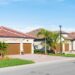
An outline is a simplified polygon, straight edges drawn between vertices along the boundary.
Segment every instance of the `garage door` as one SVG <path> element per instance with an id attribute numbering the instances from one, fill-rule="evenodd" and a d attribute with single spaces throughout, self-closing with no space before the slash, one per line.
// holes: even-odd
<path id="1" fill-rule="evenodd" d="M 69 51 L 69 44 L 65 44 L 65 51 Z"/>
<path id="2" fill-rule="evenodd" d="M 28 44 L 23 44 L 24 52 L 26 54 L 30 54 L 31 52 L 31 44 L 27 43 Z"/>
<path id="3" fill-rule="evenodd" d="M 8 44 L 7 53 L 8 54 L 12 55 L 19 54 L 20 54 L 20 44 Z"/>

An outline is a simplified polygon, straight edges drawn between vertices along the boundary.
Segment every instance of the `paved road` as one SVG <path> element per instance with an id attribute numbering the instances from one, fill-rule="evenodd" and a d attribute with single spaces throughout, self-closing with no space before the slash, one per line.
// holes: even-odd
<path id="1" fill-rule="evenodd" d="M 2 69 L 0 69 L 0 75 L 75 75 L 75 61 L 71 61 L 69 62 L 65 62 L 53 63 L 49 63 L 39 64 L 31 66 L 30 64 L 30 66 L 26 66 L 18 67 L 13 69 L 9 68 L 4 70 Z"/>

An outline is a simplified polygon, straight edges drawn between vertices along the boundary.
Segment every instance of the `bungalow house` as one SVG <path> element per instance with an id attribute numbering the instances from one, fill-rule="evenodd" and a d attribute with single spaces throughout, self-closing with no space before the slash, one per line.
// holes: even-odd
<path id="1" fill-rule="evenodd" d="M 75 32 L 69 33 L 65 33 L 67 32 L 62 31 L 61 35 L 62 34 L 61 42 L 62 40 L 62 52 L 65 53 L 75 53 Z M 37 38 L 34 40 L 34 49 L 45 50 L 44 48 L 45 48 L 42 44 L 42 42 L 45 42 L 44 38 L 40 37 L 42 36 L 37 37 L 37 33 L 42 29 L 40 28 L 41 29 L 37 29 L 27 33 L 30 35 L 32 35 Z M 60 40 L 59 40 L 57 45 L 56 50 L 59 54 L 60 51 Z M 58 31 L 57 30 L 57 32 L 58 32 Z"/>
<path id="2" fill-rule="evenodd" d="M 33 41 L 34 43 L 34 37 L 30 35 L 22 33 L 23 32 L 19 32 L 15 30 L 5 27 L 1 26 L 0 29 L 0 41 L 7 43 L 8 47 L 7 48 L 7 54 L 11 55 L 20 54 L 24 54 L 28 53 L 33 54 L 34 52 Z"/>
<path id="3" fill-rule="evenodd" d="M 75 32 L 70 32 L 72 33 L 62 34 L 64 38 L 63 45 L 62 43 L 63 47 L 63 52 L 66 53 L 75 53 Z"/>

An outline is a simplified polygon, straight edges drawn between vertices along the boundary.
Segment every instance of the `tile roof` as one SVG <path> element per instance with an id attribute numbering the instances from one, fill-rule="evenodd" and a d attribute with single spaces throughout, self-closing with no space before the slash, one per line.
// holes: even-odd
<path id="1" fill-rule="evenodd" d="M 44 28 L 38 28 L 40 29 L 36 29 L 27 33 L 27 34 L 32 35 L 37 38 L 40 39 L 44 38 L 42 37 L 44 36 L 39 35 L 41 36 L 37 36 L 38 32 L 42 31 L 40 30 Z M 61 31 L 61 35 L 62 34 L 69 34 L 67 32 L 63 31 Z M 60 31 L 51 31 L 54 32 L 58 32 L 59 34 Z"/>
<path id="2" fill-rule="evenodd" d="M 71 39 L 75 39 L 75 32 L 72 32 L 68 34 L 68 37 Z"/>
<path id="3" fill-rule="evenodd" d="M 42 28 L 38 28 L 40 29 L 36 29 L 27 33 L 28 34 L 34 36 L 34 37 L 39 39 L 43 37 L 39 36 L 37 36 L 38 32 L 40 32 Z"/>
<path id="4" fill-rule="evenodd" d="M 63 38 L 70 40 L 75 40 L 75 32 L 71 32 L 66 34 L 68 36 Z"/>
<path id="5" fill-rule="evenodd" d="M 20 37 L 27 38 L 34 38 L 32 35 L 26 34 L 23 33 L 9 28 L 2 26 L 0 26 L 0 37 L 15 37 L 22 38 Z"/>

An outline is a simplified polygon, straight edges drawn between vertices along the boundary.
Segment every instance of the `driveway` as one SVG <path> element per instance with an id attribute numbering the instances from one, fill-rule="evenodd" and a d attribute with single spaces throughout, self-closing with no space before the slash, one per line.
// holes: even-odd
<path id="1" fill-rule="evenodd" d="M 10 57 L 15 58 L 25 59 L 32 60 L 37 63 L 42 62 L 51 62 L 64 61 L 68 61 L 75 60 L 75 58 L 67 57 L 56 56 L 52 56 L 39 54 L 26 54 L 24 55 L 10 55 Z"/>

